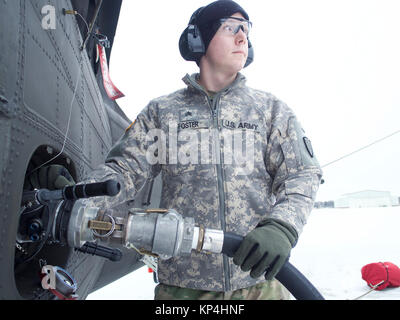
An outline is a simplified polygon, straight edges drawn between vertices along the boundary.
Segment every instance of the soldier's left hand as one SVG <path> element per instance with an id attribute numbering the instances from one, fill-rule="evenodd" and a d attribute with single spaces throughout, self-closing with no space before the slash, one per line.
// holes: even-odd
<path id="1" fill-rule="evenodd" d="M 288 260 L 291 250 L 297 240 L 297 235 L 280 223 L 270 219 L 267 223 L 252 230 L 244 239 L 233 257 L 233 262 L 241 267 L 242 271 L 250 271 L 250 276 L 254 278 L 259 278 L 265 271 L 265 278 L 269 280 L 273 279 L 287 260 Z"/>

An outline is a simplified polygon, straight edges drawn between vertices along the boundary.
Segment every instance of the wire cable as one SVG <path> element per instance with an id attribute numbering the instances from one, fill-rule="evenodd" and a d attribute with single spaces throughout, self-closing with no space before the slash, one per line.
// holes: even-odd
<path id="1" fill-rule="evenodd" d="M 84 18 L 80 13 L 76 11 L 75 15 L 78 15 L 83 21 L 86 26 L 87 32 L 88 35 L 89 33 L 89 29 L 90 31 L 88 24 Z"/>
<path id="2" fill-rule="evenodd" d="M 350 156 L 376 144 L 396 134 L 400 132 L 400 130 L 396 130 L 396 131 L 388 135 L 373 142 L 356 150 L 344 155 L 339 158 L 321 166 L 321 168 L 327 167 L 328 166 L 341 160 Z"/>

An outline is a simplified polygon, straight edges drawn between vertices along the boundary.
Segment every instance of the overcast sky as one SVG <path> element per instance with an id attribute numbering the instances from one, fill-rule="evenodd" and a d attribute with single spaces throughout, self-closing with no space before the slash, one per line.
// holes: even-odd
<path id="1" fill-rule="evenodd" d="M 344 155 L 371 143 L 400 129 L 400 18 L 400 1 L 396 0 L 277 0 L 271 1 L 249 0 L 236 1 L 247 11 L 254 25 L 250 37 L 255 54 L 254 63 L 244 70 L 248 86 L 270 92 L 285 102 L 293 109 L 313 144 L 314 150 L 322 166 Z M 182 77 L 187 73 L 198 72 L 195 62 L 185 62 L 179 53 L 178 40 L 192 13 L 201 6 L 206 5 L 212 1 L 130 1 L 124 0 L 110 61 L 110 75 L 114 83 L 126 96 L 116 100 L 132 121 L 151 99 L 173 92 L 183 87 Z M 317 200 L 332 200 L 345 193 L 369 189 L 391 191 L 393 195 L 400 196 L 400 133 L 350 157 L 324 167 L 325 184 L 320 187 Z"/>

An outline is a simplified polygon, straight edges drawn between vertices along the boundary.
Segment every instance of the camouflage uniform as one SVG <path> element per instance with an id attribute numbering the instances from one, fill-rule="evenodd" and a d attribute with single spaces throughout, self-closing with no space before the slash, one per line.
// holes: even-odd
<path id="1" fill-rule="evenodd" d="M 207 228 L 220 229 L 245 236 L 264 218 L 269 217 L 282 220 L 290 224 L 300 234 L 312 208 L 322 173 L 311 146 L 293 112 L 271 94 L 246 87 L 244 76 L 239 73 L 235 81 L 227 88 L 215 94 L 212 99 L 196 80 L 196 75 L 186 75 L 183 80 L 188 87 L 154 100 L 140 113 L 134 123 L 109 153 L 106 164 L 91 174 L 93 180 L 117 179 L 124 187 L 115 202 L 132 199 L 148 179 L 154 178 L 161 170 L 163 179 L 161 207 L 174 209 L 183 215 L 194 217 L 196 223 Z M 192 252 L 191 256 L 174 258 L 159 262 L 158 276 L 161 284 L 201 290 L 228 292 L 249 287 L 264 281 L 263 277 L 252 279 L 247 272 L 243 272 L 225 255 Z M 234 135 L 239 135 L 240 141 L 251 140 L 251 144 L 235 148 L 229 148 L 235 141 Z M 252 150 L 251 158 L 242 157 L 245 161 L 239 161 L 242 151 Z M 155 129 L 161 129 L 162 135 Z M 173 138 L 175 133 L 179 139 Z"/>
<path id="2" fill-rule="evenodd" d="M 174 286 L 170 286 L 162 284 L 158 284 L 155 289 L 155 300 L 288 300 L 292 297 L 289 292 L 277 279 L 262 282 L 247 288 L 240 289 L 233 291 L 222 292 L 220 291 L 210 291 L 196 290 L 188 288 L 182 288 Z"/>

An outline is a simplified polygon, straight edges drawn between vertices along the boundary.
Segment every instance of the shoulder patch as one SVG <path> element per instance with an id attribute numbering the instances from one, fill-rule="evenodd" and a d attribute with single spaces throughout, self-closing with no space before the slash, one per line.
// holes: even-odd
<path id="1" fill-rule="evenodd" d="M 292 157 L 292 158 L 296 159 L 297 166 L 320 166 L 316 158 L 310 139 L 306 136 L 304 131 L 301 125 L 295 117 L 290 117 L 289 121 L 288 130 L 288 135 L 290 143 L 292 146 L 291 151 L 292 149 L 293 154 L 289 154 L 288 158 Z"/>
<path id="2" fill-rule="evenodd" d="M 314 154 L 313 149 L 311 143 L 311 142 L 307 137 L 303 137 L 303 140 L 306 148 L 308 152 L 311 157 L 314 157 Z"/>

